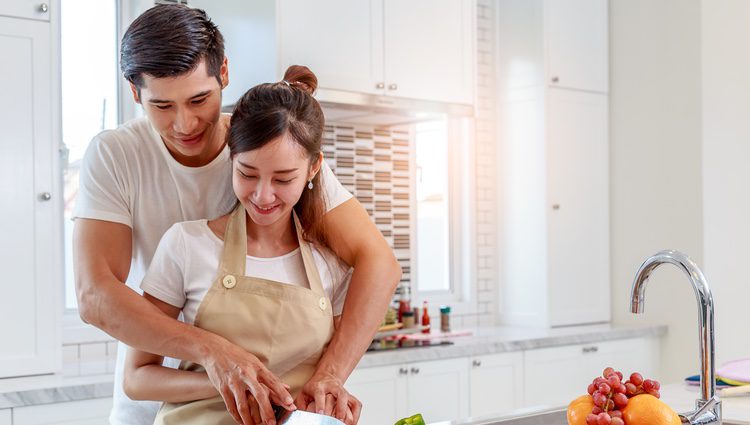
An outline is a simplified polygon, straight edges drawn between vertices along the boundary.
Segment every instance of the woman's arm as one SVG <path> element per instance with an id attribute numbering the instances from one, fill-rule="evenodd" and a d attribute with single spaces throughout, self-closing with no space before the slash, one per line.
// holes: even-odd
<path id="1" fill-rule="evenodd" d="M 205 372 L 199 372 L 180 370 L 162 366 L 163 356 L 153 354 L 131 348 L 129 348 L 125 363 L 123 388 L 127 396 L 135 400 L 148 400 L 172 402 L 182 402 L 198 400 L 214 397 L 220 395 Z M 143 296 L 167 315 L 173 318 L 177 318 L 181 310 L 144 292 Z"/>

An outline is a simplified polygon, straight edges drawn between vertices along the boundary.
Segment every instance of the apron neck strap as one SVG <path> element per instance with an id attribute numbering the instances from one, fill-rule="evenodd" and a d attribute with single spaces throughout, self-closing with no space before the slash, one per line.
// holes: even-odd
<path id="1" fill-rule="evenodd" d="M 221 259 L 220 270 L 222 275 L 229 274 L 240 276 L 245 276 L 245 271 L 247 253 L 246 212 L 243 205 L 239 201 L 230 216 L 225 230 L 223 251 Z M 303 237 L 303 231 L 296 212 L 292 210 L 293 219 L 305 271 L 311 290 L 318 294 L 325 295 L 320 275 L 316 266 L 310 245 Z"/>

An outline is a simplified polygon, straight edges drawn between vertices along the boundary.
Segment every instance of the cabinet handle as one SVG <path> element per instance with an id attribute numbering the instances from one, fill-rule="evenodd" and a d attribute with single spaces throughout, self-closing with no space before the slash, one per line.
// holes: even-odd
<path id="1" fill-rule="evenodd" d="M 397 84 L 389 84 L 388 87 L 389 90 L 397 90 L 398 87 Z"/>
<path id="2" fill-rule="evenodd" d="M 44 192 L 39 194 L 39 199 L 42 201 L 47 201 L 51 200 L 52 195 L 48 192 Z"/>
<path id="3" fill-rule="evenodd" d="M 473 360 L 472 363 L 473 366 L 476 367 L 480 367 L 482 363 L 481 362 L 480 360 Z"/>
<path id="4" fill-rule="evenodd" d="M 399 374 L 401 375 L 405 375 L 408 374 L 408 369 L 404 368 L 400 368 L 399 370 Z"/>
<path id="5" fill-rule="evenodd" d="M 46 3 L 42 3 L 39 7 L 39 11 L 43 13 L 47 13 L 48 11 L 48 4 Z"/>
<path id="6" fill-rule="evenodd" d="M 552 207 L 552 209 L 556 211 L 560 209 L 560 204 L 553 204 Z"/>
<path id="7" fill-rule="evenodd" d="M 376 85 L 377 90 L 378 89 L 383 89 L 385 86 L 386 85 L 382 82 L 378 83 Z"/>
<path id="8" fill-rule="evenodd" d="M 598 351 L 598 347 L 596 346 L 593 346 L 589 347 L 583 347 L 582 351 L 583 351 L 584 354 L 593 353 L 599 352 Z"/>
<path id="9" fill-rule="evenodd" d="M 558 76 L 555 76 L 551 77 L 551 82 L 553 83 L 557 83 L 559 82 L 559 78 Z"/>
<path id="10" fill-rule="evenodd" d="M 419 368 L 413 367 L 411 369 L 411 373 L 414 374 L 419 374 L 420 370 Z"/>

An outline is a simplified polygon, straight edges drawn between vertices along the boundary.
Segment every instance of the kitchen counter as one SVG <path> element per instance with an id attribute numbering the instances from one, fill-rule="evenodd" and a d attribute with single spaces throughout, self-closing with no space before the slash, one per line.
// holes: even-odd
<path id="1" fill-rule="evenodd" d="M 558 346 L 590 343 L 647 336 L 661 337 L 667 332 L 666 326 L 626 326 L 591 325 L 555 329 L 539 328 L 505 327 L 496 327 L 472 329 L 472 335 L 450 338 L 455 344 L 435 347 L 405 348 L 390 351 L 366 353 L 358 365 L 360 368 L 445 359 Z M 113 376 L 109 374 L 71 377 L 63 374 L 31 377 L 0 379 L 0 409 L 108 397 L 112 395 Z"/>

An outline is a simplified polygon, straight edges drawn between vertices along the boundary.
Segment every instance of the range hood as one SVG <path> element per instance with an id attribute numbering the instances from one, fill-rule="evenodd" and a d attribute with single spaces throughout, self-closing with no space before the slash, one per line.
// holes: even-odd
<path id="1" fill-rule="evenodd" d="M 470 117 L 474 115 L 474 109 L 473 105 L 448 103 L 370 94 L 366 93 L 326 89 L 320 88 L 315 94 L 324 111 L 327 122 L 390 126 L 404 125 L 422 121 L 428 121 L 442 119 L 449 117 Z"/>
<path id="2" fill-rule="evenodd" d="M 324 112 L 326 121 L 341 124 L 352 124 L 382 126 L 394 126 L 405 125 L 425 121 L 431 121 L 453 117 L 472 117 L 474 113 L 474 105 L 448 103 L 370 94 L 366 93 L 318 88 L 315 97 L 320 103 Z M 233 104 L 222 107 L 223 112 L 231 112 L 234 108 Z"/>

